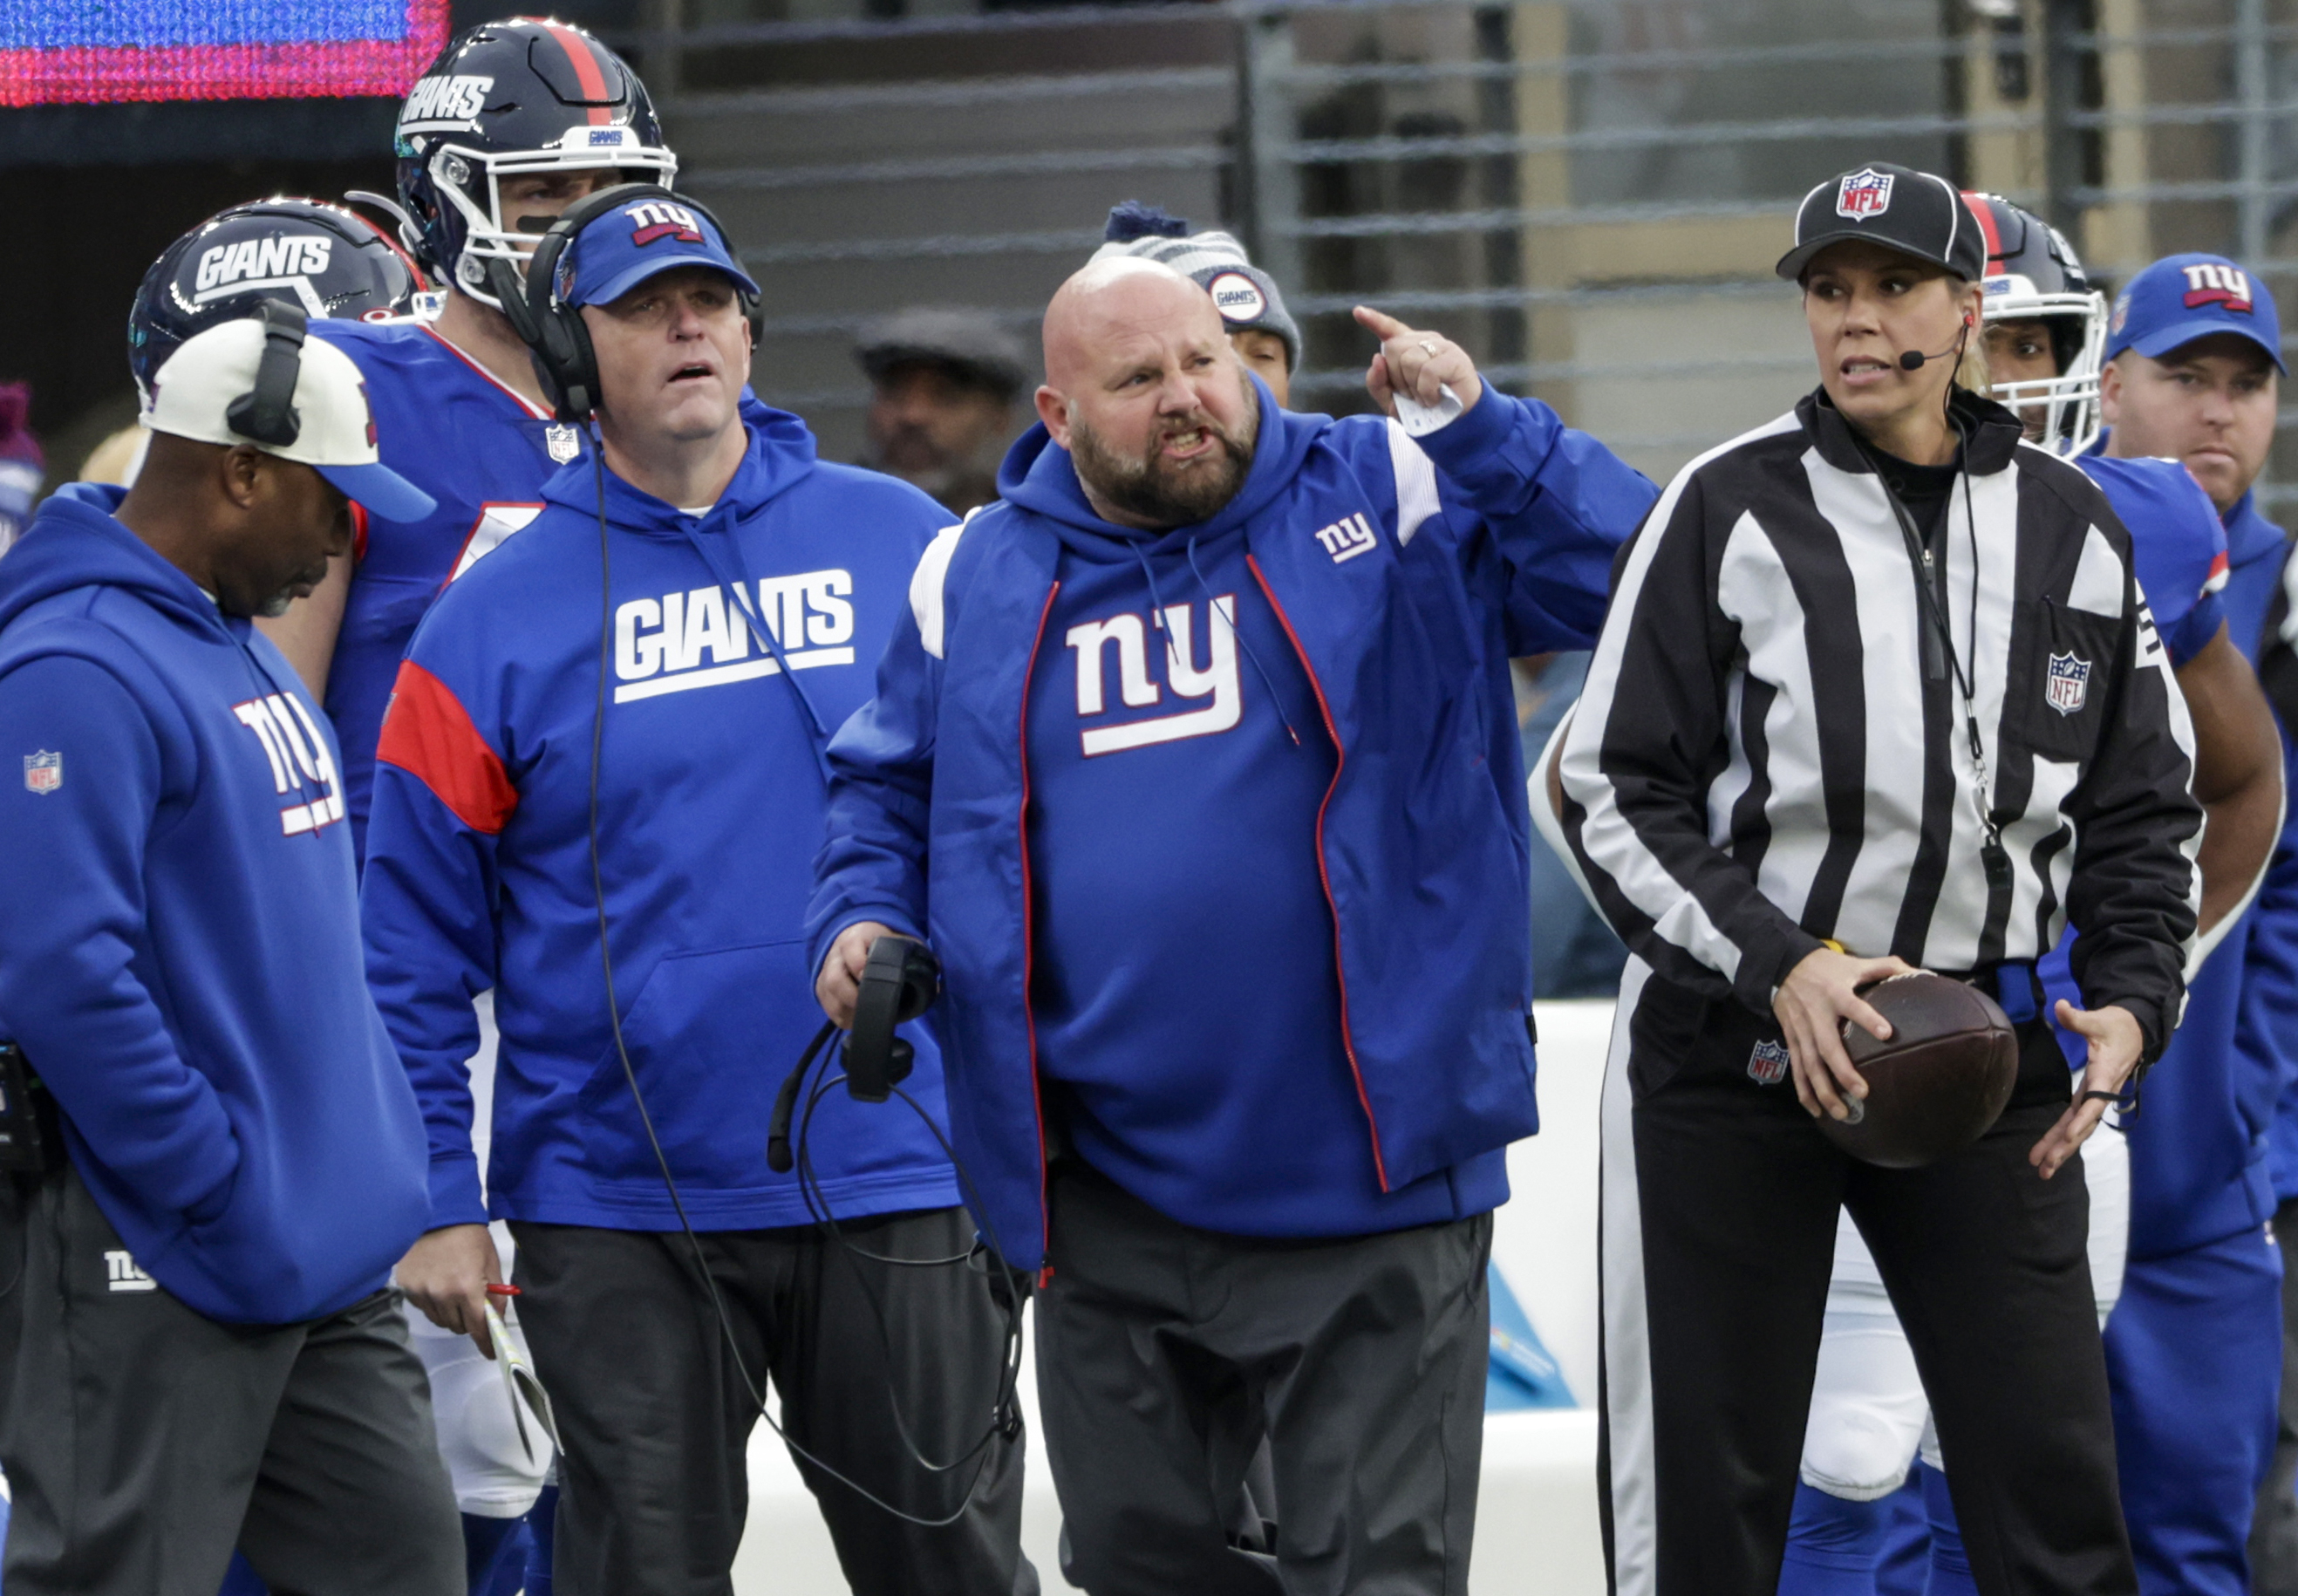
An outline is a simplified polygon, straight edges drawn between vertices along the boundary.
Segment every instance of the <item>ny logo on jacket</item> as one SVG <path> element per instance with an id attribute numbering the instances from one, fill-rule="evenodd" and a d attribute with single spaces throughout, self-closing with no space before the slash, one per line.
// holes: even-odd
<path id="1" fill-rule="evenodd" d="M 1164 633 L 1165 684 L 1178 699 L 1211 700 L 1202 707 L 1119 724 L 1105 724 L 1079 731 L 1083 755 L 1091 757 L 1230 731 L 1241 722 L 1242 709 L 1236 628 L 1236 595 L 1224 594 L 1211 600 L 1207 610 L 1207 666 L 1195 665 L 1194 605 L 1163 608 L 1156 623 Z M 1149 677 L 1146 627 L 1140 613 L 1125 613 L 1069 628 L 1063 640 L 1076 657 L 1078 715 L 1082 721 L 1107 714 L 1104 667 L 1110 644 L 1116 645 L 1120 697 L 1128 709 L 1155 706 L 1162 700 L 1161 687 Z"/>

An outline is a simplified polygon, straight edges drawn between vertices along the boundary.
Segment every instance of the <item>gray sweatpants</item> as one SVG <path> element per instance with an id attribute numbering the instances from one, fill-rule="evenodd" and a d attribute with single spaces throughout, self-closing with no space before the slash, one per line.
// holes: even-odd
<path id="1" fill-rule="evenodd" d="M 550 1391 L 562 1443 L 554 1575 L 558 1596 L 732 1596 L 731 1569 L 748 1509 L 747 1445 L 760 1416 L 744 1379 L 773 1383 L 785 1433 L 833 1470 L 918 1520 L 951 1519 L 934 1528 L 893 1517 L 800 1457 L 797 1465 L 817 1500 L 847 1582 L 858 1596 L 1038 1596 L 1038 1577 L 1019 1548 L 1024 1450 L 1020 1437 L 988 1439 L 1004 1326 L 983 1272 L 959 1261 L 914 1267 L 880 1261 L 963 1259 L 973 1242 L 973 1224 L 959 1208 L 846 1220 L 847 1252 L 810 1227 L 701 1234 L 700 1247 L 740 1352 L 738 1369 L 684 1235 L 513 1221 L 521 1313 L 538 1375 Z"/>
<path id="2" fill-rule="evenodd" d="M 224 1325 L 192 1311 L 140 1273 L 74 1170 L 37 1178 L 0 1176 L 0 1281 L 13 1281 L 0 1300 L 0 1460 L 14 1499 L 0 1585 L 11 1596 L 215 1596 L 236 1544 L 277 1596 L 459 1596 L 465 1583 L 459 1520 L 434 1436 L 426 1377 L 409 1347 L 395 1291 L 380 1291 L 327 1319 L 276 1327 Z"/>
<path id="3" fill-rule="evenodd" d="M 1352 1592 L 1458 1596 L 1466 1592 L 1478 1484 L 1488 1353 L 1491 1216 L 1372 1236 L 1315 1241 L 1260 1241 L 1200 1231 L 1169 1220 L 1087 1167 L 1065 1161 L 1052 1183 L 1051 1277 L 1037 1295 L 1038 1392 L 1046 1451 L 1064 1516 L 1063 1573 L 1094 1596 L 1338 1595 Z"/>

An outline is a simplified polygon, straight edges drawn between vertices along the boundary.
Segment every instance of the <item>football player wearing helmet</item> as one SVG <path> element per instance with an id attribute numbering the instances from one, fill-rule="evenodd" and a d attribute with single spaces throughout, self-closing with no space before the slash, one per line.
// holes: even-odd
<path id="1" fill-rule="evenodd" d="M 555 21 L 522 18 L 481 24 L 460 33 L 416 82 L 402 107 L 394 133 L 401 240 L 442 286 L 437 313 L 383 320 L 314 322 L 314 335 L 337 345 L 360 368 L 381 429 L 385 459 L 436 500 L 433 514 L 417 522 L 371 521 L 323 586 L 266 628 L 326 706 L 343 750 L 341 776 L 356 856 L 363 859 L 376 741 L 401 657 L 422 617 L 450 581 L 541 511 L 543 483 L 588 448 L 575 427 L 555 424 L 526 351 L 499 309 L 502 294 L 519 294 L 525 261 L 553 219 L 597 189 L 637 180 L 669 184 L 677 170 L 643 84 L 626 64 L 586 30 Z M 442 1448 L 462 1509 L 475 1591 L 493 1563 L 518 1556 L 517 1524 L 530 1506 L 547 1555 L 549 1498 L 535 1505 L 550 1448 L 525 1449 L 487 1347 L 409 1314 L 410 1327 L 436 1392 Z M 484 994 L 475 1079 L 492 1080 L 494 1030 Z"/>
<path id="2" fill-rule="evenodd" d="M 2029 441 L 2071 457 L 2099 484 L 2130 533 L 2137 572 L 2193 717 L 2196 741 L 2195 790 L 2210 815 L 2202 857 L 2204 898 L 2185 1018 L 2146 1089 L 2146 1112 L 2094 1138 L 2082 1152 L 2092 1203 L 2089 1260 L 2102 1322 L 2118 1306 L 2127 1277 L 2140 1283 L 2181 1228 L 2205 1168 L 2241 1167 L 2240 1149 L 2263 1136 L 2241 1112 L 2263 1101 L 2236 1039 L 2251 914 L 2282 814 L 2281 742 L 2248 660 L 2228 635 L 2227 532 L 2203 486 L 2175 460 L 2104 458 L 2100 391 L 2108 309 L 2065 237 L 2038 217 L 1995 195 L 1964 194 L 1987 243 L 1983 334 L 1994 396 L 2021 417 Z M 1866 1247 L 1847 1218 L 1841 1224 L 1781 1596 L 1873 1592 L 1897 1492 L 1921 1445 L 1935 1596 L 1973 1591 L 1913 1354 Z M 2125 1507 L 2145 1590 L 2156 1591 L 2165 1568 L 2145 1503 L 2189 1526 L 2224 1515 L 2198 1509 L 2162 1475 L 2179 1473 L 2187 1496 L 2212 1494 L 2213 1469 L 2134 1455 L 2128 1438 L 2169 1426 L 2203 1433 L 2227 1402 L 2160 1367 L 2140 1381 L 2109 1330 L 2109 1363 Z M 2072 996 L 2066 941 L 2039 965 L 2047 996 Z M 2239 1532 L 2201 1561 L 2214 1565 L 2240 1553 Z M 2225 1344 L 2208 1325 L 2197 1325 L 2188 1345 Z M 2219 1493 L 2238 1507 L 2248 1501 L 2239 1486 Z M 2240 1440 L 2204 1447 L 2243 1454 Z"/>
<path id="3" fill-rule="evenodd" d="M 501 292 L 517 293 L 525 260 L 554 219 L 594 190 L 629 181 L 669 182 L 676 171 L 643 84 L 613 52 L 583 29 L 554 21 L 524 18 L 474 26 L 452 41 L 407 95 L 395 131 L 402 239 L 445 286 L 435 318 L 324 325 L 319 335 L 344 350 L 363 370 L 393 467 L 422 484 L 438 508 L 419 524 L 377 523 L 367 528 L 349 564 L 267 630 L 326 703 L 344 748 L 344 786 L 356 848 L 362 856 L 374 750 L 397 665 L 417 624 L 446 582 L 539 512 L 541 483 L 585 448 L 576 428 L 554 424 L 526 351 L 499 308 Z"/>

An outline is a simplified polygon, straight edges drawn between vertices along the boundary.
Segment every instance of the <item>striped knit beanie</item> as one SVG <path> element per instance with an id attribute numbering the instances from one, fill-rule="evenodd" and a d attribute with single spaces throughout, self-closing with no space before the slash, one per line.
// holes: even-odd
<path id="1" fill-rule="evenodd" d="M 1129 200 L 1112 208 L 1105 228 L 1105 241 L 1092 259 L 1135 256 L 1159 261 L 1192 278 L 1211 294 L 1228 330 L 1261 330 L 1277 335 L 1285 346 L 1288 371 L 1298 372 L 1302 358 L 1301 334 L 1272 278 L 1252 264 L 1237 239 L 1225 231 L 1212 230 L 1191 234 L 1186 220 L 1168 215 L 1161 208 Z"/>

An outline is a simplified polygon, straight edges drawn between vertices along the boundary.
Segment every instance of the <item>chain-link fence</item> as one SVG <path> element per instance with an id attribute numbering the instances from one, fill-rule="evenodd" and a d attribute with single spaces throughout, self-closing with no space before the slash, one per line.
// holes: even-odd
<path id="1" fill-rule="evenodd" d="M 1771 276 L 1797 199 L 1821 177 L 1878 157 L 1931 170 L 2053 214 L 2110 281 L 2174 249 L 2227 251 L 2281 289 L 2298 273 L 2289 234 L 2298 170 L 2298 0 L 1560 0 L 1493 5 L 1451 0 L 1252 0 L 1004 9 L 933 0 L 937 14 L 869 17 L 753 20 L 740 0 L 663 0 L 662 25 L 624 38 L 660 92 L 690 187 L 725 215 L 767 292 L 760 390 L 813 419 L 833 459 L 855 453 L 866 389 L 851 355 L 855 329 L 869 316 L 913 302 L 980 307 L 1027 333 L 1053 288 L 1096 245 L 1107 206 L 1131 196 L 1238 233 L 1282 285 L 1307 337 L 1296 404 L 1357 409 L 1368 342 L 1347 314 L 1361 300 L 1460 338 L 1503 387 L 1538 393 L 1659 477 L 1702 449 L 1776 413 L 1814 381 L 1795 294 Z M 2282 480 L 2298 482 L 2298 449 L 2284 442 Z"/>

